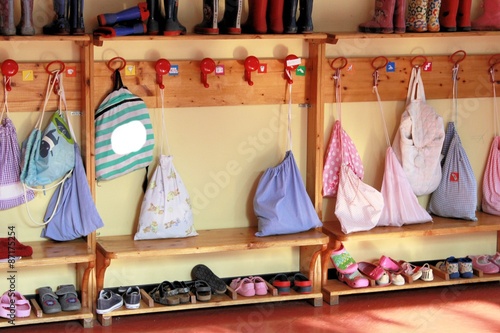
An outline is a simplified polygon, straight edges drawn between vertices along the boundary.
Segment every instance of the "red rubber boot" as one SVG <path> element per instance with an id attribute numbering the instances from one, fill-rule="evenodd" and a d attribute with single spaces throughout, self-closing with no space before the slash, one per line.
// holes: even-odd
<path id="1" fill-rule="evenodd" d="M 472 30 L 500 30 L 500 0 L 484 0 L 483 7 L 483 14 L 475 20 L 471 22 Z"/>
<path id="2" fill-rule="evenodd" d="M 458 11 L 457 16 L 457 27 L 459 31 L 471 31 L 471 21 L 470 17 L 471 13 L 472 0 L 460 0 L 459 3 Z"/>
<path id="3" fill-rule="evenodd" d="M 446 32 L 453 32 L 457 30 L 457 16 L 459 3 L 458 0 L 442 0 L 441 5 L 439 16 L 440 30 Z"/>
<path id="4" fill-rule="evenodd" d="M 282 34 L 284 30 L 283 20 L 284 0 L 272 0 L 268 2 L 267 21 L 267 25 L 270 33 L 278 34 Z"/>
<path id="5" fill-rule="evenodd" d="M 406 29 L 406 18 L 405 20 L 406 12 L 406 0 L 396 0 L 395 7 L 393 24 L 395 33 L 405 33 Z"/>
<path id="6" fill-rule="evenodd" d="M 359 25 L 359 30 L 362 32 L 385 33 L 394 33 L 394 15 L 396 0 L 375 0 L 375 9 L 373 18 L 369 21 Z"/>
<path id="7" fill-rule="evenodd" d="M 245 32 L 250 33 L 264 34 L 267 33 L 267 23 L 266 16 L 267 10 L 268 0 L 248 0 L 249 7 L 249 11 L 248 18 L 244 26 Z"/>

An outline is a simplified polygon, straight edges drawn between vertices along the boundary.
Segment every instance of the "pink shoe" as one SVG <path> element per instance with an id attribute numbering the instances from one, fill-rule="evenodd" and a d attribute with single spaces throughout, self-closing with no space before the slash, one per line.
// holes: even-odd
<path id="1" fill-rule="evenodd" d="M 498 252 L 493 256 L 488 256 L 488 260 L 496 265 L 500 268 L 500 252 Z"/>
<path id="2" fill-rule="evenodd" d="M 8 319 L 15 319 L 12 317 L 15 317 L 15 313 L 11 314 L 10 309 L 10 300 L 9 293 L 7 290 L 0 298 L 0 317 Z"/>
<path id="3" fill-rule="evenodd" d="M 247 278 L 238 278 L 231 281 L 230 287 L 236 291 L 239 294 L 243 296 L 247 296 L 248 297 L 256 295 L 255 284 L 251 279 Z"/>
<path id="4" fill-rule="evenodd" d="M 490 260 L 490 256 L 485 255 L 481 255 L 477 256 L 467 256 L 472 259 L 472 267 L 481 271 L 486 274 L 495 274 L 499 272 L 500 271 L 500 267 L 495 264 L 494 261 Z"/>
<path id="5" fill-rule="evenodd" d="M 382 286 L 388 285 L 391 284 L 391 280 L 389 275 L 381 266 L 372 264 L 367 262 L 359 262 L 358 264 L 359 270 L 360 272 L 371 279 L 376 281 L 377 285 Z"/>
<path id="6" fill-rule="evenodd" d="M 366 278 L 362 277 L 358 270 L 357 270 L 350 274 L 343 274 L 339 272 L 337 272 L 339 280 L 345 283 L 352 288 L 361 288 L 368 287 L 369 285 L 369 280 Z"/>
<path id="7" fill-rule="evenodd" d="M 268 287 L 266 282 L 262 277 L 258 276 L 254 277 L 249 277 L 250 280 L 253 281 L 253 282 L 255 286 L 255 295 L 267 295 L 268 291 Z"/>
<path id="8" fill-rule="evenodd" d="M 392 259 L 392 258 L 384 256 L 382 256 L 379 261 L 379 265 L 386 270 L 392 272 L 402 272 L 403 270 L 399 263 Z"/>
<path id="9" fill-rule="evenodd" d="M 345 249 L 343 243 L 340 248 L 332 252 L 331 256 L 331 260 L 338 272 L 345 274 L 349 274 L 354 272 L 359 268 L 356 262 L 351 256 Z"/>
<path id="10" fill-rule="evenodd" d="M 22 295 L 18 292 L 17 291 L 13 293 L 13 295 L 15 300 L 16 310 L 16 317 L 29 317 L 31 312 L 31 307 L 29 301 Z"/>

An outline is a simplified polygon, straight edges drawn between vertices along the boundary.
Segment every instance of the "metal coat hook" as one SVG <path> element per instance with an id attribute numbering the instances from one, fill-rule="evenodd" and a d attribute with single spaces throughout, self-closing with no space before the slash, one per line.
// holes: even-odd
<path id="1" fill-rule="evenodd" d="M 288 84 L 293 84 L 293 81 L 291 73 L 292 71 L 297 69 L 297 68 L 301 62 L 300 58 L 293 54 L 289 54 L 285 59 L 285 80 L 286 78 Z"/>
<path id="2" fill-rule="evenodd" d="M 207 75 L 214 72 L 216 67 L 216 64 L 214 60 L 210 58 L 205 58 L 201 61 L 200 65 L 201 75 L 201 82 L 204 86 L 206 88 L 210 87 L 207 81 Z"/>
<path id="3" fill-rule="evenodd" d="M 459 80 L 458 73 L 460 61 L 461 63 L 466 57 L 466 52 L 463 50 L 459 50 L 455 52 L 449 57 L 449 61 L 453 63 L 454 65 L 452 69 L 452 77 L 454 81 Z"/>
<path id="4" fill-rule="evenodd" d="M 160 89 L 164 89 L 165 87 L 163 83 L 163 76 L 169 73 L 171 68 L 171 64 L 170 63 L 167 59 L 162 58 L 158 60 L 157 61 L 155 65 L 156 77 L 156 81 L 159 86 Z"/>
<path id="5" fill-rule="evenodd" d="M 495 54 L 490 57 L 489 62 L 490 67 L 489 68 L 490 79 L 491 83 L 500 83 L 500 81 L 496 81 L 495 78 L 495 66 L 499 64 L 500 64 L 500 54 Z"/>
<path id="6" fill-rule="evenodd" d="M 420 67 L 425 65 L 428 61 L 427 57 L 426 57 L 422 55 L 418 55 L 414 57 L 413 57 L 410 62 L 412 67 L 415 68 L 420 68 Z M 415 61 L 421 58 L 424 61 L 420 64 L 415 64 Z"/>
<path id="7" fill-rule="evenodd" d="M 388 61 L 387 57 L 383 56 L 378 56 L 372 60 L 371 64 L 374 69 L 374 71 L 372 75 L 373 77 L 373 85 L 374 87 L 378 86 L 379 78 L 379 69 L 386 67 L 388 63 Z M 383 64 L 378 66 L 376 65 L 381 59 L 383 60 Z"/>
<path id="8" fill-rule="evenodd" d="M 5 87 L 7 91 L 11 91 L 11 77 L 17 74 L 19 67 L 16 61 L 15 61 L 11 59 L 7 59 L 2 63 L 1 68 L 2 75 L 5 77 Z"/>
<path id="9" fill-rule="evenodd" d="M 254 83 L 251 79 L 251 72 L 255 71 L 260 67 L 260 63 L 257 57 L 253 56 L 248 56 L 245 60 L 244 64 L 245 68 L 245 82 L 246 80 L 251 87 Z"/>

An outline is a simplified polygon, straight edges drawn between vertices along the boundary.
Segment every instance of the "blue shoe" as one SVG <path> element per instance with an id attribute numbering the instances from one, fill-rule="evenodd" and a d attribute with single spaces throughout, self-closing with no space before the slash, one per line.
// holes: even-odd
<path id="1" fill-rule="evenodd" d="M 450 257 L 446 259 L 446 270 L 449 275 L 450 280 L 451 279 L 455 279 L 460 277 L 459 268 L 459 260 L 454 257 Z"/>
<path id="2" fill-rule="evenodd" d="M 474 276 L 473 271 L 472 259 L 467 257 L 463 258 L 458 259 L 460 277 L 463 278 L 471 278 Z"/>

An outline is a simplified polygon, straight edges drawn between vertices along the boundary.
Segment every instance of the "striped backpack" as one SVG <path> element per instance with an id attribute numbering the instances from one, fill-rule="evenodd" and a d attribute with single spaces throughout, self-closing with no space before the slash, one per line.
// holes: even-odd
<path id="1" fill-rule="evenodd" d="M 153 159 L 154 135 L 149 111 L 141 98 L 133 94 L 124 86 L 118 68 L 114 73 L 114 89 L 104 100 L 97 109 L 95 116 L 95 130 L 96 180 L 110 180 L 139 169 L 148 167 Z"/>

